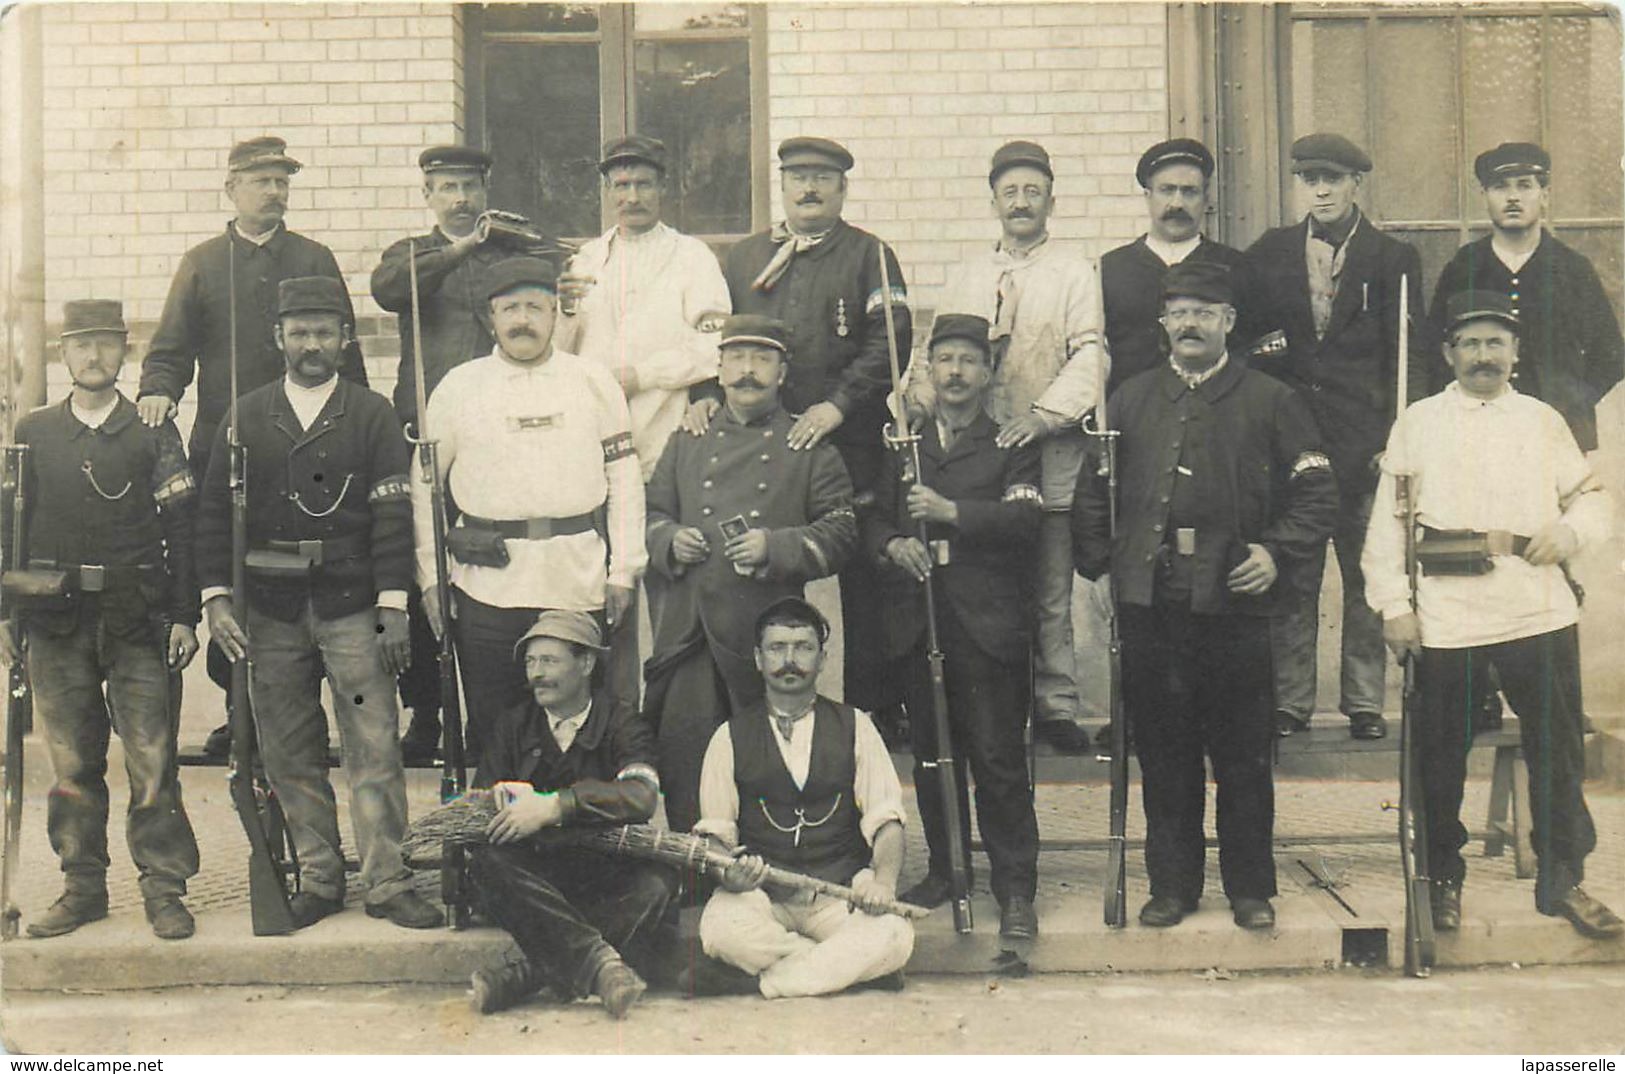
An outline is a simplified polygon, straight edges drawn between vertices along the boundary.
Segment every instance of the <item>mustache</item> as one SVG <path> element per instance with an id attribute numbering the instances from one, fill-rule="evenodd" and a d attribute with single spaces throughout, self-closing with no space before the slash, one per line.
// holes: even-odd
<path id="1" fill-rule="evenodd" d="M 751 375 L 746 375 L 726 385 L 729 388 L 736 388 L 749 387 L 759 389 L 765 389 L 768 385 Z"/>
<path id="2" fill-rule="evenodd" d="M 1010 210 L 1007 214 L 1007 218 L 1012 219 L 1034 219 L 1035 213 L 1029 209 L 1016 208 Z"/>
<path id="3" fill-rule="evenodd" d="M 1468 369 L 1468 373 L 1491 372 L 1499 372 L 1501 368 L 1498 363 L 1487 361 L 1479 361 L 1471 364 Z"/>
<path id="4" fill-rule="evenodd" d="M 819 205 L 823 204 L 823 200 L 821 196 L 815 193 L 807 193 L 797 200 L 796 205 Z"/>
<path id="5" fill-rule="evenodd" d="M 776 676 L 785 676 L 793 674 L 805 677 L 810 674 L 809 670 L 793 664 L 785 664 L 769 674 Z"/>
<path id="6" fill-rule="evenodd" d="M 503 334 L 503 338 L 511 338 L 524 337 L 539 338 L 539 332 L 527 325 L 522 324 L 508 327 Z"/>
<path id="7" fill-rule="evenodd" d="M 1193 219 L 1190 214 L 1181 208 L 1173 208 L 1168 210 L 1163 214 L 1162 219 L 1167 220 L 1174 220 L 1189 221 Z"/>
<path id="8" fill-rule="evenodd" d="M 957 377 L 950 377 L 944 383 L 944 388 L 963 388 L 968 387 L 968 382 L 961 378 Z"/>

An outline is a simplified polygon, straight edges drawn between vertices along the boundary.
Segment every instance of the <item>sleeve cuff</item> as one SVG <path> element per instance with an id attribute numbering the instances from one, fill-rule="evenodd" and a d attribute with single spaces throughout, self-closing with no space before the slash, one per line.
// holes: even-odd
<path id="1" fill-rule="evenodd" d="M 224 596 L 228 597 L 232 594 L 230 588 L 225 586 L 212 586 L 201 589 L 200 603 L 205 605 L 214 598 Z"/>
<path id="2" fill-rule="evenodd" d="M 408 595 L 406 590 L 389 589 L 380 591 L 377 596 L 376 603 L 377 608 L 406 612 Z"/>

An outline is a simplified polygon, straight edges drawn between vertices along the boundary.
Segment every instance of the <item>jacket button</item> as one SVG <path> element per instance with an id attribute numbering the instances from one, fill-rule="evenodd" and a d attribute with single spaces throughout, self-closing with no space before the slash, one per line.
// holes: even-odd
<path id="1" fill-rule="evenodd" d="M 719 456 L 715 455 L 710 457 L 709 463 L 713 465 L 717 464 L 719 460 Z"/>
<path id="2" fill-rule="evenodd" d="M 1153 525 L 1152 530 L 1156 533 L 1161 533 L 1163 530 L 1163 525 L 1159 523 Z"/>
<path id="3" fill-rule="evenodd" d="M 702 488 L 709 489 L 713 487 L 714 483 L 713 479 L 706 479 L 702 481 Z"/>
<path id="4" fill-rule="evenodd" d="M 757 487 L 758 491 L 767 491 L 769 485 L 765 482 L 760 482 Z"/>
<path id="5" fill-rule="evenodd" d="M 748 512 L 748 517 L 754 519 L 760 518 L 761 511 L 754 509 Z"/>
<path id="6" fill-rule="evenodd" d="M 772 439 L 773 435 L 772 430 L 765 430 L 762 435 L 764 439 Z"/>
<path id="7" fill-rule="evenodd" d="M 713 508 L 709 506 L 704 506 L 701 510 L 702 516 L 710 516 L 713 512 Z"/>
<path id="8" fill-rule="evenodd" d="M 770 462 L 772 457 L 769 453 L 764 453 L 760 456 L 760 460 L 765 463 Z"/>
<path id="9" fill-rule="evenodd" d="M 726 430 L 718 428 L 716 435 L 719 439 L 726 436 Z"/>

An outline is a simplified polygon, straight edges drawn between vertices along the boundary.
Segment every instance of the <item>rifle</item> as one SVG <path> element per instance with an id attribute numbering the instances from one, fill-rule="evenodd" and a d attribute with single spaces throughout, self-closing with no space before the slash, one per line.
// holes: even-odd
<path id="1" fill-rule="evenodd" d="M 1428 977 L 1435 958 L 1425 814 L 1414 732 L 1422 716 L 1415 655 L 1407 654 L 1400 658 L 1403 677 L 1400 741 L 1400 795 L 1398 823 L 1405 891 L 1404 973 L 1416 977 Z M 1396 494 L 1395 512 L 1404 522 L 1405 564 L 1412 615 L 1418 610 L 1417 516 L 1412 473 L 1394 473 Z M 1399 347 L 1397 366 L 1396 422 L 1407 407 L 1409 312 L 1407 276 L 1400 276 Z"/>
<path id="2" fill-rule="evenodd" d="M 231 663 L 228 710 L 231 733 L 230 795 L 249 842 L 249 882 L 252 930 L 256 936 L 289 934 L 298 928 L 292 917 L 283 871 L 272 852 L 254 775 L 257 746 L 249 685 L 251 670 L 248 654 Z M 247 529 L 247 453 L 240 436 L 234 237 L 228 233 L 229 381 L 230 399 L 227 418 L 227 442 L 231 504 L 231 604 L 233 617 L 246 631 L 247 615 L 246 579 Z"/>
<path id="3" fill-rule="evenodd" d="M 1128 735 L 1121 694 L 1122 646 L 1116 607 L 1115 573 L 1109 573 L 1107 619 L 1109 664 L 1108 699 L 1110 746 L 1109 772 L 1110 784 L 1107 867 L 1104 888 L 1103 918 L 1108 928 L 1126 927 L 1126 824 L 1129 788 Z M 1117 511 L 1118 472 L 1117 449 L 1120 430 L 1110 429 L 1107 416 L 1104 379 L 1102 375 L 1092 423 L 1085 415 L 1082 426 L 1085 434 L 1100 439 L 1101 447 L 1098 472 L 1107 482 L 1109 547 L 1115 547 L 1118 526 Z"/>
<path id="4" fill-rule="evenodd" d="M 944 817 L 954 928 L 960 934 L 970 933 L 973 928 L 967 843 L 960 812 L 965 793 L 956 769 L 945 682 L 944 657 L 940 642 L 933 583 L 929 571 L 923 583 L 927 633 L 927 656 L 932 686 L 932 715 L 937 751 L 935 760 L 920 760 L 921 767 L 936 772 Z M 876 241 L 882 288 L 882 303 L 893 389 L 902 410 L 903 392 L 896 331 L 891 310 L 891 287 L 884 243 Z M 916 481 L 922 475 L 917 434 L 906 432 L 898 415 L 898 425 L 883 434 L 888 446 L 900 452 L 906 444 L 910 454 L 909 465 Z M 930 545 L 925 521 L 919 521 L 918 538 L 927 549 Z"/>
<path id="5" fill-rule="evenodd" d="M 21 914 L 14 897 L 14 884 L 20 850 L 23 792 L 25 737 L 31 726 L 33 698 L 23 653 L 24 642 L 20 623 L 16 623 L 14 637 L 18 654 L 8 671 L 4 790 L 5 821 L 3 855 L 0 872 L 0 940 L 17 938 Z M 27 567 L 24 476 L 28 448 L 13 441 L 16 412 L 14 305 L 10 296 L 11 281 L 8 273 L 3 413 L 0 417 L 0 448 L 3 452 L 3 472 L 0 476 L 0 496 L 11 496 L 11 534 L 2 564 L 7 570 Z M 0 622 L 15 618 L 15 609 L 7 608 L 0 615 Z"/>
<path id="6" fill-rule="evenodd" d="M 441 802 L 449 802 L 463 793 L 466 783 L 459 677 L 452 633 L 448 552 L 445 540 L 448 525 L 445 491 L 438 464 L 438 443 L 427 431 L 427 393 L 423 358 L 419 287 L 415 256 L 415 241 L 408 239 L 408 254 L 417 425 L 405 433 L 407 441 L 416 446 L 423 477 L 430 487 L 432 535 L 436 575 L 434 584 L 438 607 L 438 663 L 443 731 Z M 466 901 L 462 889 L 464 847 L 447 844 L 442 860 L 442 892 L 453 928 L 462 925 L 466 916 Z"/>

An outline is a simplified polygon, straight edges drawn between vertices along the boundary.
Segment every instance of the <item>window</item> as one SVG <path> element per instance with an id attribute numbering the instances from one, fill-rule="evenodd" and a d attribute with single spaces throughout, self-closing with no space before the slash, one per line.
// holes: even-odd
<path id="1" fill-rule="evenodd" d="M 736 3 L 637 5 L 549 4 L 477 4 L 466 10 L 470 133 L 494 153 L 491 205 L 526 214 L 547 233 L 577 239 L 599 234 L 610 222 L 596 166 L 603 142 L 633 131 L 663 140 L 671 156 L 664 219 L 678 229 L 724 245 L 766 224 L 767 166 L 765 80 L 765 26 L 756 6 Z"/>

